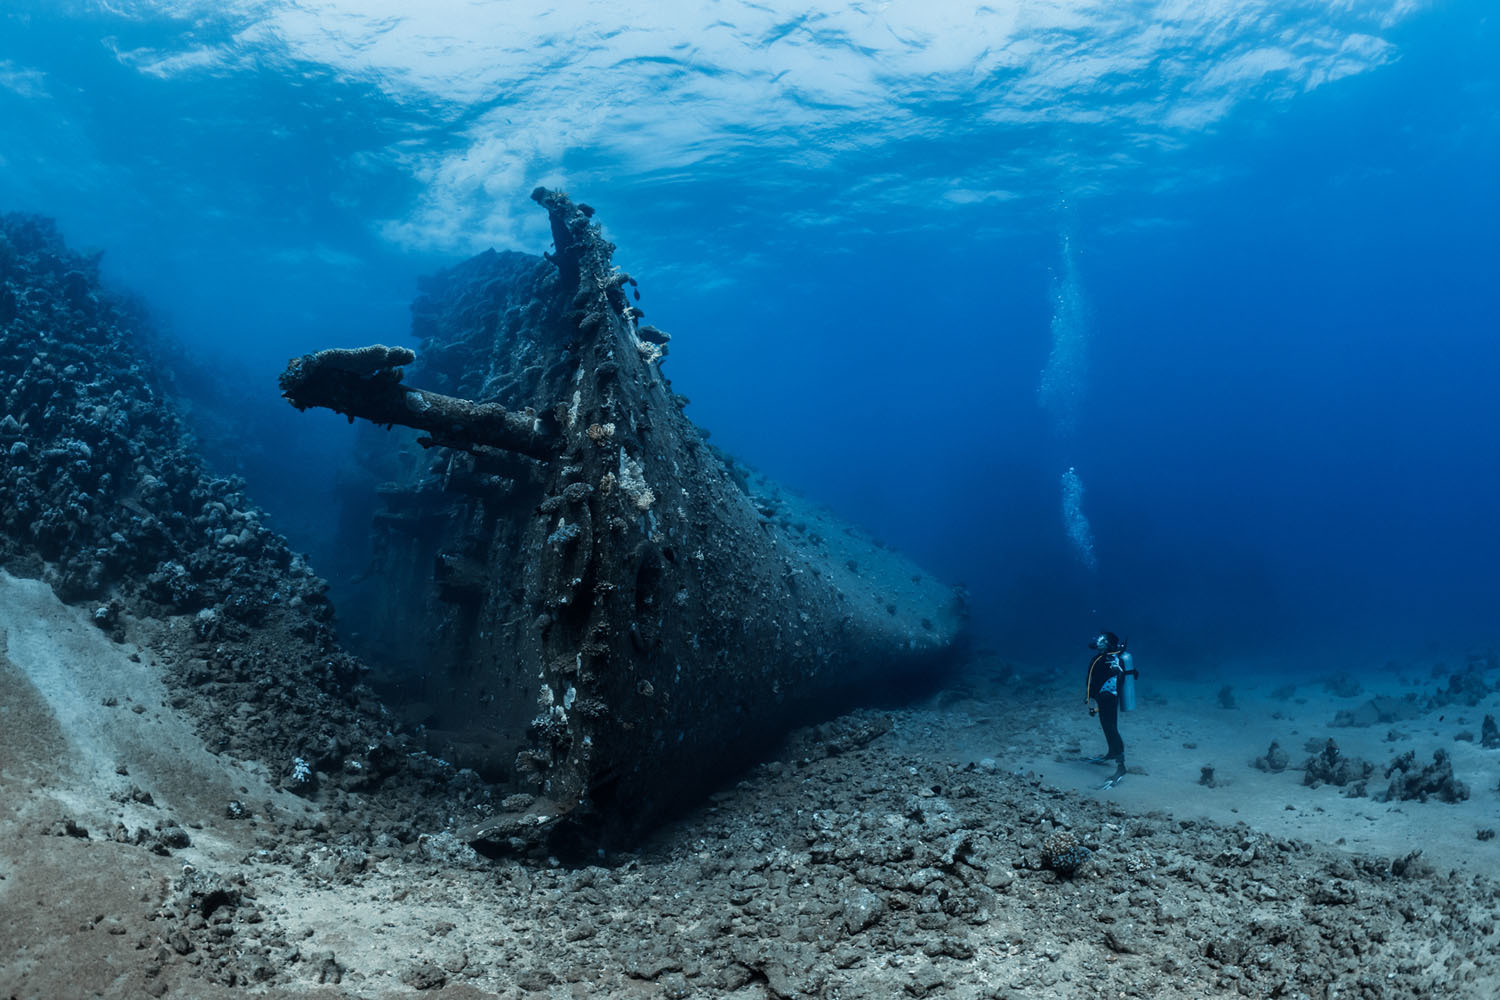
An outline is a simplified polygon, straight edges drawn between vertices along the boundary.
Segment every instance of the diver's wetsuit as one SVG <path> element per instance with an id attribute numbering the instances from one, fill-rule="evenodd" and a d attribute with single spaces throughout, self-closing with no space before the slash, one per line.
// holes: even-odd
<path id="1" fill-rule="evenodd" d="M 1087 683 L 1088 697 L 1093 699 L 1097 705 L 1101 726 L 1107 741 L 1107 759 L 1117 761 L 1121 772 L 1124 768 L 1124 747 L 1118 726 L 1119 704 L 1119 685 L 1123 672 L 1117 652 L 1099 653 L 1091 660 Z"/>

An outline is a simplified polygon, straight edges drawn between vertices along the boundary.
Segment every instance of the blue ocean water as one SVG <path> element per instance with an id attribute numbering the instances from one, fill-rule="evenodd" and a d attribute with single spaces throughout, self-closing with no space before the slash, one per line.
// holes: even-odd
<path id="1" fill-rule="evenodd" d="M 139 293 L 196 362 L 179 375 L 223 467 L 241 472 L 281 529 L 326 567 L 340 474 L 353 438 L 337 416 L 295 413 L 276 397 L 275 376 L 289 356 L 328 346 L 405 342 L 417 276 L 487 248 L 546 249 L 546 218 L 526 198 L 536 184 L 558 185 L 597 208 L 622 265 L 640 280 L 647 318 L 674 335 L 667 371 L 715 442 L 857 522 L 969 591 L 978 640 L 1016 658 L 1075 665 L 1083 639 L 1106 627 L 1183 670 L 1241 657 L 1300 668 L 1362 664 L 1495 642 L 1499 631 L 1500 315 L 1500 29 L 1488 0 L 1291 0 L 849 3 L 814 11 L 783 2 L 505 4 L 475 0 L 9 0 L 0 11 L 0 208 L 52 214 L 75 246 L 103 250 L 107 278 Z"/>

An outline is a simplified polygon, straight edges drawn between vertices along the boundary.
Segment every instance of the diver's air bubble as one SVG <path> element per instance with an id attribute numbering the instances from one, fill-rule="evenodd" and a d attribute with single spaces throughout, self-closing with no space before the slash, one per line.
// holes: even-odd
<path id="1" fill-rule="evenodd" d="M 1063 523 L 1068 536 L 1081 560 L 1090 571 L 1097 571 L 1098 566 L 1094 546 L 1093 532 L 1083 509 L 1084 487 L 1074 467 L 1070 467 L 1061 478 Z"/>
<path id="2" fill-rule="evenodd" d="M 1082 289 L 1070 240 L 1065 236 L 1062 242 L 1062 274 L 1053 287 L 1054 308 L 1051 324 L 1052 349 L 1038 383 L 1038 400 L 1041 407 L 1051 416 L 1054 428 L 1059 435 L 1070 435 L 1076 427 L 1087 379 L 1089 316 L 1087 301 Z"/>

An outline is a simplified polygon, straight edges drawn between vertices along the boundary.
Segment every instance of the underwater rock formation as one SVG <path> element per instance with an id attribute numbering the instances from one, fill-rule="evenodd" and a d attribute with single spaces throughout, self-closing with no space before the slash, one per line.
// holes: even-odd
<path id="1" fill-rule="evenodd" d="M 401 431 L 390 437 L 374 573 L 382 585 L 349 615 L 370 655 L 409 660 L 439 678 L 430 722 L 455 759 L 523 789 L 494 821 L 471 833 L 475 842 L 501 850 L 566 816 L 593 832 L 637 833 L 792 726 L 826 716 L 884 686 L 934 679 L 960 632 L 963 612 L 954 592 L 874 541 L 783 492 L 709 446 L 660 369 L 669 337 L 645 324 L 590 208 L 540 188 L 531 196 L 549 212 L 556 253 L 544 257 L 488 252 L 429 280 L 413 311 L 425 390 L 403 384 L 406 355 L 384 347 L 309 355 L 291 362 L 281 381 L 285 395 L 297 407 L 321 406 L 380 423 L 426 430 L 419 453 Z"/>

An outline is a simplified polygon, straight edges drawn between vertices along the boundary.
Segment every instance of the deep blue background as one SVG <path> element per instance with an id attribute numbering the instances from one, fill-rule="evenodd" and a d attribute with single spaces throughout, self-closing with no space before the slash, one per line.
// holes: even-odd
<path id="1" fill-rule="evenodd" d="M 1500 638 L 1500 532 L 1494 523 L 1500 482 L 1500 313 L 1495 300 L 1500 258 L 1500 36 L 1484 2 L 1439 4 L 1387 30 L 1399 59 L 1284 100 L 1248 100 L 1209 128 L 1141 143 L 1124 127 L 1039 121 L 996 130 L 971 127 L 979 105 L 948 101 L 926 111 L 942 127 L 913 142 L 875 145 L 816 170 L 767 148 L 690 170 L 613 176 L 602 153 L 581 147 L 553 167 L 590 180 L 571 193 L 597 207 L 623 266 L 641 281 L 647 317 L 675 335 L 666 370 L 716 441 L 969 588 L 980 641 L 1022 660 L 1074 663 L 1088 634 L 1110 627 L 1158 662 L 1196 670 L 1246 658 L 1313 670 L 1451 651 Z M 335 570 L 329 501 L 351 440 L 339 417 L 294 413 L 277 399 L 273 378 L 288 355 L 335 344 L 404 341 L 415 276 L 456 260 L 455 251 L 397 246 L 371 222 L 401 216 L 420 183 L 379 151 L 433 122 L 435 112 L 318 65 L 269 58 L 238 74 L 182 78 L 141 73 L 112 54 L 183 34 L 182 21 L 116 18 L 65 5 L 18 3 L 0 17 L 0 207 L 54 214 L 78 246 L 105 249 L 108 276 L 146 297 L 166 329 L 192 347 L 204 366 L 180 376 L 218 462 L 241 472 L 293 541 Z M 1058 294 L 1086 302 L 1088 367 L 1075 427 L 1060 430 L 1037 399 Z M 956 207 L 937 196 L 871 197 L 870 178 L 964 176 L 999 160 L 1015 164 L 1014 198 Z M 1083 479 L 1100 569 L 1086 571 L 1063 533 L 1059 477 L 1072 465 Z M 1131 155 L 1117 171 L 1089 172 L 1124 149 Z M 529 250 L 547 248 L 539 209 Z M 204 36 L 229 29 L 210 19 L 191 28 Z M 495 194 L 523 205 L 530 187 Z M 1065 237 L 1077 280 L 1066 285 Z"/>

